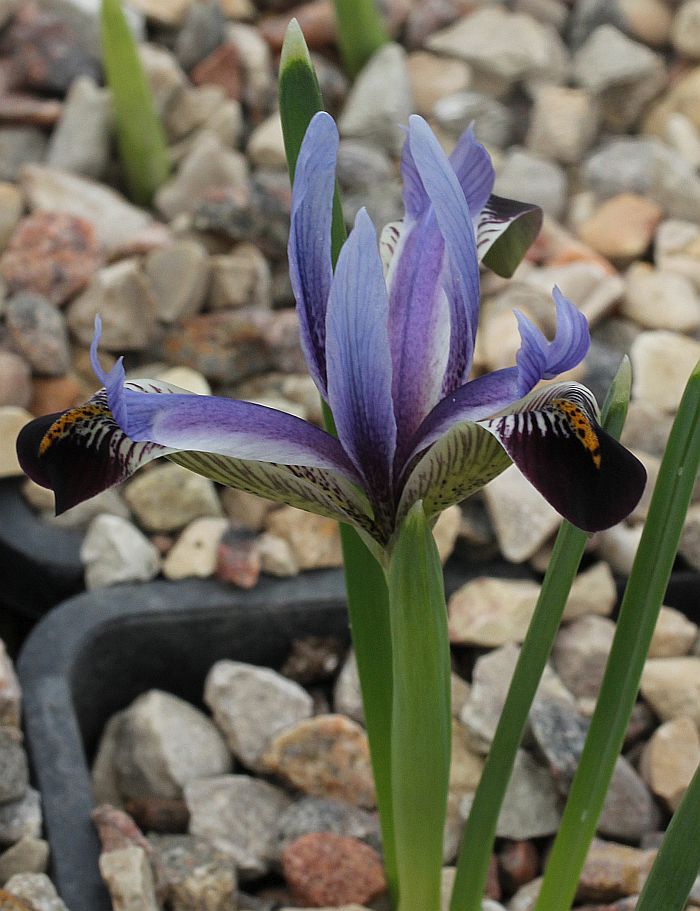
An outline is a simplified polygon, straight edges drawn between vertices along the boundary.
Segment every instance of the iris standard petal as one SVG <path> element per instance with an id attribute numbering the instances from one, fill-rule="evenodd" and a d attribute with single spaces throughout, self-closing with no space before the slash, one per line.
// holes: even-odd
<path id="1" fill-rule="evenodd" d="M 469 127 L 461 136 L 449 157 L 451 163 L 468 204 L 472 219 L 477 219 L 489 199 L 494 184 L 495 174 L 491 159 L 485 148 L 477 141 L 473 128 Z"/>
<path id="2" fill-rule="evenodd" d="M 574 383 L 552 384 L 533 393 L 509 413 L 482 423 L 501 443 L 519 469 L 561 515 L 583 530 L 593 532 L 615 525 L 632 511 L 642 495 L 646 480 L 645 468 L 633 455 L 598 425 L 596 401 L 586 388 Z"/>
<path id="3" fill-rule="evenodd" d="M 329 403 L 332 410 L 339 438 L 358 470 L 364 477 L 370 492 L 385 502 L 392 483 L 392 466 L 396 443 L 396 424 L 391 396 L 392 378 L 388 331 L 388 300 L 374 226 L 365 210 L 361 209 L 357 215 L 354 227 L 339 256 L 328 304 L 326 334 Z"/>
<path id="4" fill-rule="evenodd" d="M 503 277 L 511 277 L 540 231 L 542 223 L 542 211 L 538 206 L 501 197 L 491 194 L 478 216 L 476 229 L 478 258 L 492 270 Z"/>
<path id="5" fill-rule="evenodd" d="M 466 379 L 471 365 L 479 310 L 479 273 L 473 225 L 468 205 L 454 170 L 428 125 L 422 118 L 415 115 L 409 119 L 409 140 L 416 168 L 431 202 L 445 246 L 445 263 L 443 273 L 443 284 L 450 306 L 451 327 L 448 362 L 443 382 L 443 392 L 448 393 L 460 386 Z"/>
<path id="6" fill-rule="evenodd" d="M 442 283 L 444 244 L 433 210 L 429 208 L 414 225 L 407 226 L 401 242 L 401 247 L 394 259 L 388 276 L 389 296 L 389 330 L 392 370 L 392 394 L 399 437 L 399 447 L 410 438 L 425 417 L 440 398 L 450 345 L 450 308 Z"/>
<path id="7" fill-rule="evenodd" d="M 556 377 L 559 373 L 574 367 L 586 356 L 590 342 L 587 320 L 556 288 L 554 294 L 557 316 L 555 339 L 550 343 L 538 328 L 522 314 L 516 312 L 522 345 L 516 355 L 516 366 L 495 371 L 470 381 L 443 398 L 432 410 L 415 434 L 410 447 L 410 457 L 434 442 L 454 424 L 460 421 L 479 421 L 503 410 L 529 393 L 540 380 Z"/>
<path id="8" fill-rule="evenodd" d="M 326 396 L 325 325 L 326 307 L 332 280 L 331 237 L 332 208 L 335 183 L 335 171 L 338 143 L 338 133 L 334 122 L 328 114 L 320 112 L 313 117 L 306 132 L 297 161 L 293 186 L 288 253 L 291 283 L 297 304 L 302 349 L 310 372 L 322 396 Z"/>

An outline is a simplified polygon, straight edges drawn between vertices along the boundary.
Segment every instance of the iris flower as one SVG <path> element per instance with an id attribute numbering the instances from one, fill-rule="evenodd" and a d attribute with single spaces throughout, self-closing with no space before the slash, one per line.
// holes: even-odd
<path id="1" fill-rule="evenodd" d="M 301 344 L 313 381 L 334 415 L 338 438 L 294 416 L 249 402 L 191 394 L 155 380 L 126 380 L 121 358 L 107 374 L 98 361 L 99 319 L 91 352 L 94 371 L 104 386 L 83 407 L 32 421 L 19 437 L 18 449 L 22 467 L 36 482 L 54 490 L 59 512 L 123 480 L 148 461 L 163 456 L 213 480 L 355 525 L 376 553 L 387 552 L 401 520 L 419 498 L 429 519 L 478 490 L 512 462 L 562 515 L 584 530 L 594 531 L 617 523 L 634 508 L 644 487 L 644 468 L 629 452 L 599 427 L 596 400 L 586 388 L 572 381 L 539 386 L 578 365 L 590 347 L 586 318 L 555 288 L 556 334 L 551 342 L 524 315 L 516 313 L 522 343 L 513 366 L 470 379 L 479 308 L 479 263 L 508 228 L 517 235 L 519 218 L 534 208 L 491 195 L 494 173 L 488 154 L 468 130 L 448 159 L 423 118 L 411 116 L 402 156 L 405 219 L 385 229 L 380 244 L 368 214 L 361 208 L 332 272 L 330 231 L 338 137 L 336 126 L 328 114 L 318 113 L 309 125 L 298 159 L 292 199 L 289 263 L 299 319 Z"/>

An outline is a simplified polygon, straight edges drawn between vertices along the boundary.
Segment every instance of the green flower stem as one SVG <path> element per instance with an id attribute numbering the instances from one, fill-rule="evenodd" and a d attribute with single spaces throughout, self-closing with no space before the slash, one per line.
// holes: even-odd
<path id="1" fill-rule="evenodd" d="M 580 875 L 599 817 L 636 697 L 645 660 L 669 578 L 700 462 L 700 363 L 687 384 L 666 448 L 643 532 L 621 606 L 617 627 L 600 692 L 580 762 L 570 790 L 561 825 L 549 859 L 536 911 L 568 911 L 574 898 Z M 671 908 L 664 898 L 655 908 Z"/>
<path id="2" fill-rule="evenodd" d="M 700 771 L 699 767 L 672 819 L 637 904 L 636 911 L 657 911 L 662 908 L 666 911 L 683 911 L 694 882 L 700 868 L 700 839 L 698 835 L 698 821 L 700 817 Z"/>
<path id="3" fill-rule="evenodd" d="M 449 774 L 451 725 L 450 704 L 450 658 L 442 568 L 430 527 L 419 501 L 402 522 L 391 556 L 387 575 L 390 604 L 394 686 L 392 714 L 392 767 L 394 822 L 400 889 L 398 911 L 439 911 L 443 842 Z"/>
<path id="4" fill-rule="evenodd" d="M 334 0 L 338 44 L 344 68 L 349 76 L 354 77 L 359 73 L 372 55 L 389 40 L 376 6 L 375 0 Z"/>
<path id="5" fill-rule="evenodd" d="M 398 895 L 398 879 L 395 848 L 391 778 L 392 663 L 389 598 L 384 572 L 352 527 L 340 525 L 349 615 L 364 707 L 365 723 L 370 747 L 381 827 L 385 870 L 390 893 L 396 906 Z M 280 108 L 287 159 L 292 182 L 301 143 L 309 122 L 315 113 L 323 109 L 320 89 L 304 38 L 297 22 L 293 19 L 288 27 L 280 62 L 279 89 Z M 346 234 L 339 194 L 336 187 L 332 227 L 332 256 L 335 263 Z M 332 414 L 324 402 L 323 407 L 325 428 L 335 434 Z"/>
<path id="6" fill-rule="evenodd" d="M 450 911 L 480 911 L 496 832 L 498 818 L 534 697 L 551 650 L 588 537 L 586 533 L 564 521 L 558 534 L 533 616 L 519 655 L 504 706 L 475 796 L 462 839 L 450 907 Z M 619 437 L 625 420 L 631 385 L 630 363 L 626 358 L 619 369 L 602 410 L 601 423 L 612 435 Z"/>
<path id="7" fill-rule="evenodd" d="M 120 0 L 102 0 L 101 15 L 101 37 L 105 78 L 111 94 L 119 152 L 130 197 L 140 205 L 149 206 L 157 189 L 168 179 L 170 165 L 165 133 L 155 109 L 154 103 L 133 36 L 123 13 Z"/>

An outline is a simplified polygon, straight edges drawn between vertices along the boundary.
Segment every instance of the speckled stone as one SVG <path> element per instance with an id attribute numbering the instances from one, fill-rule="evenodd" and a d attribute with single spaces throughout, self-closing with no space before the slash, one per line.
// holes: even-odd
<path id="1" fill-rule="evenodd" d="M 168 897 L 175 911 L 227 911 L 236 906 L 237 880 L 235 865 L 230 857 L 214 848 L 205 840 L 189 835 L 163 835 L 149 834 L 149 841 L 157 855 L 164 871 L 168 887 Z"/>
<path id="2" fill-rule="evenodd" d="M 21 741 L 21 734 L 17 729 L 9 727 L 0 727 L 0 804 L 20 800 L 25 794 L 29 780 L 27 756 Z"/>
<path id="3" fill-rule="evenodd" d="M 277 820 L 292 801 L 283 791 L 266 782 L 243 775 L 226 775 L 189 782 L 185 787 L 185 797 L 191 815 L 190 832 L 209 841 L 215 848 L 234 860 L 241 879 L 259 878 L 267 872 L 277 853 Z"/>
<path id="4" fill-rule="evenodd" d="M 159 320 L 169 323 L 179 319 L 195 315 L 203 306 L 208 286 L 209 276 L 209 261 L 206 251 L 202 245 L 192 240 L 181 240 L 163 248 L 151 251 L 146 257 L 144 267 L 154 297 Z"/>
<path id="5" fill-rule="evenodd" d="M 157 576 L 160 566 L 160 557 L 152 543 L 128 520 L 120 516 L 103 513 L 92 519 L 81 545 L 80 556 L 84 567 L 86 587 L 90 590 L 127 582 L 142 582 L 149 581 Z"/>
<path id="6" fill-rule="evenodd" d="M 54 886 L 48 876 L 43 873 L 22 873 L 13 875 L 5 885 L 7 891 L 26 901 L 31 911 L 70 911 L 58 895 Z"/>
<path id="7" fill-rule="evenodd" d="M 100 854 L 99 863 L 100 873 L 110 893 L 113 911 L 159 911 L 160 906 L 156 897 L 153 876 L 146 852 L 135 844 L 130 846 Z"/>
<path id="8" fill-rule="evenodd" d="M 155 335 L 157 314 L 156 303 L 149 283 L 142 271 L 138 259 L 122 259 L 96 272 L 86 289 L 69 304 L 66 316 L 69 328 L 83 345 L 89 346 L 93 338 L 95 317 L 100 314 L 102 320 L 101 347 L 111 351 L 139 351 L 145 349 Z"/>
<path id="9" fill-rule="evenodd" d="M 9 405 L 25 409 L 29 406 L 32 396 L 31 368 L 25 359 L 10 351 L 0 350 L 0 406 Z"/>
<path id="10" fill-rule="evenodd" d="M 221 516 L 221 506 L 212 482 L 177 465 L 165 463 L 137 476 L 126 486 L 124 494 L 126 500 L 140 524 L 150 532 L 169 532 L 178 530 L 194 519 L 204 516 Z"/>
<path id="11" fill-rule="evenodd" d="M 42 822 L 41 804 L 39 792 L 28 786 L 22 799 L 0 805 L 0 846 L 7 846 L 16 842 L 25 836 L 40 837 Z"/>
<path id="12" fill-rule="evenodd" d="M 375 145 L 391 153 L 398 153 L 403 145 L 404 134 L 400 124 L 407 124 L 412 105 L 410 83 L 404 50 L 399 44 L 389 43 L 376 52 L 357 78 L 349 95 L 338 124 L 342 137 L 369 140 Z"/>
<path id="13" fill-rule="evenodd" d="M 289 844 L 302 836 L 315 832 L 329 832 L 354 838 L 367 843 L 376 848 L 380 847 L 380 836 L 378 816 L 344 801 L 315 797 L 303 797 L 291 805 L 279 818 L 278 833 L 280 853 Z"/>
<path id="14" fill-rule="evenodd" d="M 381 860 L 376 851 L 353 838 L 326 832 L 305 835 L 290 843 L 284 850 L 282 858 L 283 873 L 294 894 L 303 904 L 319 907 L 325 905 L 337 906 L 342 904 L 367 902 L 383 892 L 386 886 Z"/>
<path id="15" fill-rule="evenodd" d="M 233 661 L 218 661 L 206 677 L 204 697 L 206 703 L 212 711 L 215 722 L 224 733 L 234 756 L 250 769 L 265 771 L 265 764 L 260 760 L 273 737 L 282 730 L 310 716 L 313 708 L 312 699 L 302 687 L 270 669 Z"/>
<path id="16" fill-rule="evenodd" d="M 153 690 L 137 698 L 124 714 L 116 735 L 114 767 L 120 793 L 125 797 L 158 796 L 180 798 L 184 784 L 194 779 L 223 774 L 230 769 L 231 760 L 223 738 L 208 717 L 185 701 L 165 692 Z"/>
<path id="17" fill-rule="evenodd" d="M 366 734 L 356 723 L 341 715 L 319 715 L 288 728 L 274 738 L 262 761 L 269 771 L 277 775 L 294 787 L 312 796 L 340 798 L 360 807 L 371 808 L 375 805 L 375 795 Z"/>
<path id="18" fill-rule="evenodd" d="M 94 226 L 86 219 L 56 212 L 36 212 L 21 220 L 11 237 L 0 262 L 0 270 L 10 292 L 31 291 L 45 296 L 56 305 L 63 304 L 85 286 L 100 264 L 101 253 Z"/>
<path id="19" fill-rule="evenodd" d="M 267 519 L 267 530 L 288 542 L 300 569 L 311 569 L 340 566 L 342 562 L 339 534 L 337 524 L 334 520 L 286 506 L 272 512 Z"/>
<path id="20" fill-rule="evenodd" d="M 62 377 L 69 371 L 71 364 L 71 355 L 65 322 L 60 312 L 43 296 L 33 293 L 18 293 L 7 301 L 5 307 L 5 324 L 14 349 L 27 361 L 35 374 L 52 377 Z"/>
<path id="21" fill-rule="evenodd" d="M 676 810 L 685 792 L 700 761 L 700 735 L 694 721 L 684 716 L 680 716 L 658 727 L 644 747 L 640 769 L 643 777 L 655 795 L 661 799 L 672 813 Z"/>
<path id="22" fill-rule="evenodd" d="M 7 652 L 4 642 L 0 638 L 0 725 L 6 725 L 19 728 L 21 717 L 21 692 L 18 679 L 15 673 L 12 661 Z"/>
<path id="23" fill-rule="evenodd" d="M 700 728 L 700 657 L 689 656 L 670 658 L 655 658 L 647 660 L 643 671 L 640 689 L 643 697 L 658 716 L 665 722 L 681 716 L 691 717 Z"/>

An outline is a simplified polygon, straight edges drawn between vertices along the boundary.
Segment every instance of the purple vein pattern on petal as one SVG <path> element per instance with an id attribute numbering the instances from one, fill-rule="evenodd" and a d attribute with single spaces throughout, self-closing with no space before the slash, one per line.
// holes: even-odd
<path id="1" fill-rule="evenodd" d="M 149 441 L 173 450 L 187 450 L 216 453 L 235 458 L 338 470 L 357 483 L 359 475 L 336 439 L 308 422 L 278 410 L 247 402 L 211 396 L 196 396 L 188 393 L 163 395 L 153 395 L 154 381 L 145 381 L 151 385 L 148 392 L 137 391 L 126 384 L 121 358 L 108 374 L 102 369 L 97 356 L 100 326 L 96 320 L 96 331 L 91 350 L 92 365 L 98 377 L 104 384 L 111 413 L 125 435 L 135 442 Z"/>
<path id="2" fill-rule="evenodd" d="M 337 128 L 328 113 L 320 112 L 310 121 L 297 161 L 292 196 L 291 217 L 288 253 L 291 283 L 297 304 L 302 349 L 310 372 L 321 394 L 326 397 L 325 328 L 326 307 L 332 279 L 331 242 L 331 223 L 338 139 Z"/>
<path id="3" fill-rule="evenodd" d="M 471 365 L 479 308 L 479 274 L 474 231 L 470 212 L 463 192 L 453 168 L 426 122 L 414 114 L 409 120 L 409 138 L 413 160 L 432 205 L 445 245 L 446 260 L 443 275 L 443 283 L 450 304 L 451 326 L 449 356 L 443 384 L 443 392 L 449 393 L 465 382 Z"/>
<path id="4" fill-rule="evenodd" d="M 494 184 L 495 174 L 491 159 L 485 148 L 477 141 L 472 126 L 461 135 L 449 158 L 467 202 L 472 219 L 476 220 L 489 198 Z"/>
<path id="5" fill-rule="evenodd" d="M 432 207 L 428 208 L 416 223 L 406 225 L 388 277 L 389 289 L 389 330 L 393 376 L 392 389 L 399 439 L 405 441 L 410 437 L 440 397 L 449 349 L 450 331 L 450 314 L 448 301 L 442 286 L 444 244 Z"/>
<path id="6" fill-rule="evenodd" d="M 396 423 L 391 395 L 392 376 L 388 332 L 388 299 L 374 226 L 365 210 L 361 209 L 357 214 L 354 227 L 339 256 L 328 305 L 326 333 L 329 402 L 341 442 L 377 499 L 386 501 L 392 478 L 392 466 L 396 444 Z"/>
<path id="7" fill-rule="evenodd" d="M 458 421 L 475 421 L 482 420 L 504 410 L 530 392 L 540 380 L 553 378 L 577 365 L 586 356 L 590 342 L 588 326 L 585 316 L 555 288 L 553 295 L 556 303 L 557 321 L 555 337 L 550 343 L 538 328 L 520 313 L 516 313 L 521 339 L 521 346 L 516 356 L 516 366 L 495 371 L 468 382 L 447 396 L 432 410 L 415 435 L 410 453 L 416 453 L 434 441 Z"/>

